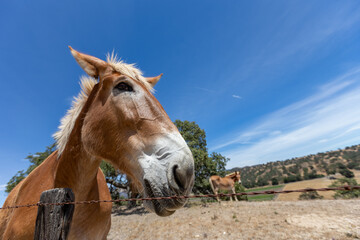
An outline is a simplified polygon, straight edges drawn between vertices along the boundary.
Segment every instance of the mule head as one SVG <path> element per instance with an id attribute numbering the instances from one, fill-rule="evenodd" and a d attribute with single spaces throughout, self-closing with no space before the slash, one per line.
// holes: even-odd
<path id="1" fill-rule="evenodd" d="M 241 183 L 241 178 L 240 171 L 235 171 L 235 180 L 236 178 L 235 182 L 236 180 L 240 185 Z"/>
<path id="2" fill-rule="evenodd" d="M 82 128 L 81 137 L 84 149 L 91 155 L 99 159 L 104 159 L 129 176 L 137 185 L 138 189 L 143 189 L 143 197 L 158 197 L 189 194 L 192 188 L 194 180 L 194 161 L 190 150 L 178 130 L 155 97 L 150 92 L 161 76 L 150 78 L 144 78 L 139 70 L 130 65 L 124 66 L 120 62 L 116 63 L 111 59 L 106 62 L 94 57 L 80 53 L 71 48 L 70 49 L 75 59 L 89 76 L 100 79 L 94 87 L 87 101 L 92 101 L 87 110 Z M 147 201 L 143 204 L 161 216 L 170 215 L 177 209 L 185 205 L 185 200 L 159 200 Z"/>

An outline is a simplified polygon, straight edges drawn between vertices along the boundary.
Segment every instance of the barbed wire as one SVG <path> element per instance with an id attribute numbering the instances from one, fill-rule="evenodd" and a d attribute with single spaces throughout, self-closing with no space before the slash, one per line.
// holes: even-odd
<path id="1" fill-rule="evenodd" d="M 239 196 L 263 195 L 276 194 L 284 194 L 298 192 L 302 192 L 325 191 L 350 191 L 360 189 L 360 185 L 356 185 L 352 186 L 348 185 L 343 185 L 345 186 L 322 188 L 310 188 L 290 190 L 281 190 L 277 191 L 271 190 L 250 192 L 232 193 L 224 194 L 226 193 L 212 194 L 203 195 L 173 196 L 163 197 L 141 198 L 115 199 L 117 200 L 100 200 L 78 201 L 71 202 L 53 203 L 49 203 L 39 202 L 31 204 L 11 206 L 0 208 L 0 210 L 35 207 L 44 206 L 74 205 L 83 204 L 111 203 L 121 202 L 140 201 L 165 200 L 181 199 L 204 198 L 228 197 Z"/>

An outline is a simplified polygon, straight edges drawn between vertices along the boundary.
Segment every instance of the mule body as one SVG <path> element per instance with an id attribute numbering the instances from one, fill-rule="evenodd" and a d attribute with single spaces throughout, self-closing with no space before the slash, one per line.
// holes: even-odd
<path id="1" fill-rule="evenodd" d="M 48 157 L 48 158 L 13 189 L 6 200 L 3 206 L 10 206 L 31 204 L 39 201 L 42 192 L 50 189 L 65 186 L 59 185 L 55 185 L 55 180 L 58 168 L 57 151 L 56 151 Z M 97 204 L 84 204 L 76 205 L 73 217 L 72 224 L 71 230 L 68 239 L 105 239 L 111 224 L 111 213 L 112 203 L 99 203 Z M 37 214 L 37 207 L 31 207 L 29 208 L 21 208 L 5 210 L 0 211 L 0 233 L 1 239 L 34 239 L 35 221 Z M 110 200 L 111 198 L 102 170 L 98 168 L 97 172 L 93 179 L 88 181 L 88 190 L 79 190 L 80 185 L 76 184 L 67 185 L 66 187 L 70 187 L 74 192 L 76 200 Z"/>
<path id="2" fill-rule="evenodd" d="M 238 172 L 236 171 L 235 173 L 229 174 L 222 178 L 222 177 L 215 175 L 214 175 L 209 178 L 209 182 L 212 189 L 215 195 L 216 193 L 216 196 L 219 192 L 219 190 L 225 190 L 232 191 L 233 195 L 234 194 L 236 193 L 235 188 L 235 183 L 237 182 L 241 183 L 240 176 L 240 172 Z M 220 201 L 220 200 L 218 196 L 216 197 L 219 203 Z M 236 202 L 237 201 L 238 201 L 236 196 L 234 196 Z M 232 201 L 232 197 L 230 197 L 231 202 Z"/>
<path id="3" fill-rule="evenodd" d="M 101 200 L 110 200 L 111 198 L 103 173 L 99 168 L 101 161 L 105 160 L 124 173 L 130 178 L 132 182 L 144 197 L 157 197 L 189 194 L 192 188 L 194 180 L 194 164 L 191 152 L 175 126 L 171 121 L 160 104 L 151 93 L 152 88 L 161 77 L 145 78 L 139 70 L 110 56 L 106 62 L 94 57 L 80 53 L 70 48 L 72 55 L 90 77 L 82 79 L 82 91 L 74 101 L 72 107 L 62 121 L 59 131 L 55 134 L 58 149 L 53 153 L 12 190 L 5 202 L 3 207 L 37 203 L 43 191 L 54 188 L 72 188 L 76 201 Z M 111 203 L 76 204 L 68 239 L 106 239 L 111 223 Z M 37 207 L 27 208 L 10 209 L 0 211 L 0 239 L 32 239 L 34 234 Z M 185 200 L 179 199 L 173 200 L 158 200 L 148 201 L 144 203 L 147 208 L 160 216 L 169 216 L 185 204 Z"/>

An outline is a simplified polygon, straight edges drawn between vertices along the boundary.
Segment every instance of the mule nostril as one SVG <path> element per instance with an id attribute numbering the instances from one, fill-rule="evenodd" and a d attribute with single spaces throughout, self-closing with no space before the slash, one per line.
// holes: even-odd
<path id="1" fill-rule="evenodd" d="M 174 190 L 180 194 L 182 194 L 186 192 L 191 191 L 192 186 L 194 177 L 193 172 L 193 168 L 190 166 L 180 166 L 176 164 L 172 168 L 172 179 L 169 179 L 169 182 L 173 189 Z"/>
<path id="2" fill-rule="evenodd" d="M 180 170 L 179 169 L 178 165 L 175 165 L 173 168 L 173 174 L 174 180 L 176 184 L 178 189 L 180 190 L 184 190 L 186 183 L 186 177 L 184 180 L 184 177 L 182 175 Z"/>

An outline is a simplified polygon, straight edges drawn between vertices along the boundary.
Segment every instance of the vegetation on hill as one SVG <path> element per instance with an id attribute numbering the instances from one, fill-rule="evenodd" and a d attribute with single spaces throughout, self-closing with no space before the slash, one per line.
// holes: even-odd
<path id="1" fill-rule="evenodd" d="M 270 162 L 265 164 L 230 169 L 229 171 L 241 171 L 242 184 L 247 188 L 251 188 L 268 185 L 275 185 L 292 182 L 312 179 L 326 176 L 330 176 L 336 173 L 340 173 L 347 178 L 353 178 L 354 176 L 352 169 L 360 170 L 360 145 L 355 145 L 334 151 L 330 151 L 323 153 L 314 154 L 302 157 L 294 158 L 283 161 Z"/>

